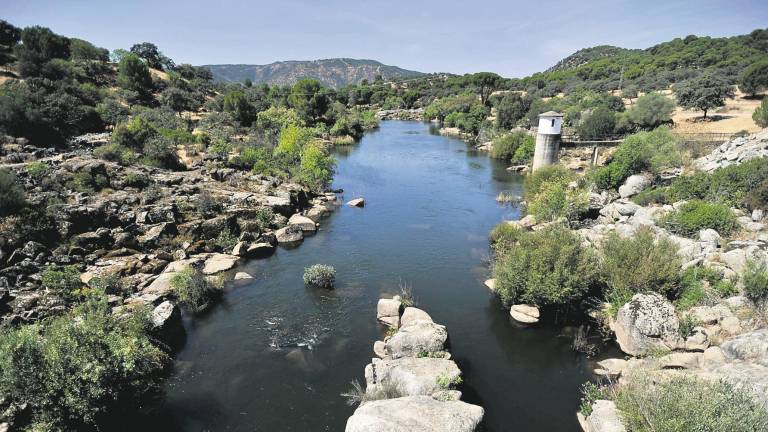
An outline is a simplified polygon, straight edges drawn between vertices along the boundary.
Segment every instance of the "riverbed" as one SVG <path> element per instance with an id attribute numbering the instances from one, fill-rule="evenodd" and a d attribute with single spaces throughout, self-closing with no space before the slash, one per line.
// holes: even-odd
<path id="1" fill-rule="evenodd" d="M 350 380 L 364 381 L 363 368 L 371 359 L 373 341 L 383 338 L 384 328 L 375 322 L 376 302 L 381 296 L 397 294 L 399 284 L 410 284 L 420 307 L 449 329 L 451 352 L 464 373 L 463 400 L 484 406 L 487 431 L 578 431 L 575 414 L 579 404 L 579 386 L 590 377 L 589 362 L 571 349 L 571 339 L 563 329 L 545 326 L 523 327 L 511 322 L 507 311 L 482 283 L 488 276 L 488 232 L 500 220 L 520 218 L 519 208 L 494 202 L 500 192 L 522 195 L 522 178 L 505 170 L 505 165 L 476 152 L 463 141 L 434 134 L 427 123 L 387 121 L 377 130 L 366 134 L 359 144 L 337 150 L 338 170 L 333 187 L 344 189 L 343 200 L 365 196 L 366 208 L 342 207 L 321 222 L 321 229 L 295 249 L 280 248 L 273 257 L 246 262 L 237 269 L 254 275 L 254 279 L 230 282 L 222 302 L 205 315 L 185 320 L 187 342 L 175 358 L 173 373 L 165 388 L 166 399 L 161 412 L 165 430 L 202 431 L 341 431 L 354 409 L 339 395 L 350 388 Z M 303 268 L 316 263 L 331 264 L 337 269 L 337 288 L 331 291 L 306 288 L 302 281 Z"/>

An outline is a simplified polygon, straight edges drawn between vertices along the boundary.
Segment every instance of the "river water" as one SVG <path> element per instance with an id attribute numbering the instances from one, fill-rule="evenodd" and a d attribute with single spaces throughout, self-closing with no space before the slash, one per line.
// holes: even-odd
<path id="1" fill-rule="evenodd" d="M 340 395 L 356 379 L 364 383 L 363 369 L 371 361 L 373 341 L 383 338 L 384 329 L 375 322 L 376 302 L 381 296 L 396 294 L 399 282 L 411 284 L 419 306 L 448 328 L 452 354 L 464 373 L 464 400 L 485 407 L 487 431 L 576 431 L 580 384 L 588 379 L 590 363 L 570 348 L 571 340 L 562 329 L 544 326 L 525 328 L 511 323 L 508 313 L 482 283 L 487 278 L 488 232 L 498 221 L 520 217 L 518 208 L 498 205 L 494 199 L 500 191 L 521 195 L 522 178 L 505 170 L 503 164 L 475 152 L 462 141 L 432 134 L 427 123 L 387 121 L 376 131 L 366 134 L 360 143 L 337 154 L 338 170 L 333 187 L 345 189 L 344 200 L 363 195 L 367 203 L 364 209 L 343 206 L 322 222 L 320 231 L 295 249 L 280 248 L 272 258 L 245 262 L 238 270 L 252 274 L 255 279 L 230 283 L 223 301 L 205 315 L 185 322 L 188 340 L 175 361 L 162 412 L 164 430 L 203 431 L 341 431 L 353 410 Z M 337 288 L 331 291 L 306 288 L 302 281 L 303 268 L 315 263 L 331 264 L 337 269 Z"/>

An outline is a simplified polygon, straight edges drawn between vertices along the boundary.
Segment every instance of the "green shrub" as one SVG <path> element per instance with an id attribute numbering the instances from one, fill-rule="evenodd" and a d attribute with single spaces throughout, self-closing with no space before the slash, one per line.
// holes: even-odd
<path id="1" fill-rule="evenodd" d="M 686 269 L 682 274 L 680 281 L 680 291 L 675 302 L 675 306 L 680 310 L 686 310 L 692 307 L 703 304 L 706 299 L 713 296 L 722 297 L 730 292 L 733 287 L 733 285 L 723 279 L 722 273 L 713 268 L 709 267 L 692 266 Z M 710 288 L 709 291 L 706 286 L 708 284 Z"/>
<path id="2" fill-rule="evenodd" d="M 578 235 L 563 227 L 553 226 L 537 231 L 520 233 L 519 239 L 508 249 L 499 255 L 493 265 L 493 274 L 496 281 L 496 289 L 505 304 L 528 303 L 540 306 L 566 306 L 572 302 L 581 299 L 594 283 L 597 275 L 597 264 L 593 253 L 582 245 L 582 241 Z"/>
<path id="3" fill-rule="evenodd" d="M 616 123 L 616 117 L 613 111 L 601 107 L 595 109 L 582 119 L 581 123 L 577 127 L 577 132 L 580 138 L 587 139 L 594 139 L 607 136 L 613 134 Z"/>
<path id="4" fill-rule="evenodd" d="M 46 289 L 58 294 L 66 298 L 74 296 L 81 287 L 80 272 L 76 265 L 62 266 L 56 265 L 52 265 L 45 268 L 41 274 L 42 286 Z"/>
<path id="5" fill-rule="evenodd" d="M 26 167 L 27 174 L 32 178 L 39 181 L 44 177 L 50 172 L 50 167 L 46 163 L 38 161 L 34 161 L 36 162 L 29 163 Z"/>
<path id="6" fill-rule="evenodd" d="M 4 168 L 0 168 L 0 216 L 2 216 L 16 213 L 27 205 L 26 196 L 24 190 L 21 185 L 17 182 L 17 178 L 14 172 L 9 169 Z"/>
<path id="7" fill-rule="evenodd" d="M 223 229 L 214 240 L 213 244 L 220 250 L 227 251 L 231 251 L 238 242 L 238 237 L 232 234 L 229 229 Z"/>
<path id="8" fill-rule="evenodd" d="M 537 221 L 552 221 L 564 216 L 567 220 L 575 220 L 581 215 L 587 212 L 589 208 L 589 198 L 587 192 L 581 188 L 570 188 L 567 184 L 560 182 L 555 181 L 543 183 L 538 193 L 527 201 L 527 208 L 529 213 L 535 216 Z"/>
<path id="9" fill-rule="evenodd" d="M 669 204 L 673 201 L 670 197 L 670 192 L 668 187 L 659 187 L 645 190 L 631 198 L 632 201 L 641 206 L 648 206 L 652 204 Z"/>
<path id="10" fill-rule="evenodd" d="M 598 400 L 605 400 L 610 399 L 610 388 L 606 386 L 596 384 L 591 382 L 587 382 L 581 386 L 581 394 L 582 392 L 580 407 L 580 413 L 585 416 L 589 416 L 593 410 L 593 404 Z"/>
<path id="11" fill-rule="evenodd" d="M 700 324 L 698 320 L 695 316 L 689 314 L 684 316 L 680 321 L 678 331 L 681 338 L 685 339 L 692 335 L 694 328 Z"/>
<path id="12" fill-rule="evenodd" d="M 178 169 L 180 165 L 176 148 L 172 141 L 162 136 L 156 136 L 149 139 L 144 143 L 143 152 L 143 156 L 141 159 L 142 164 L 156 167 L 172 169 Z"/>
<path id="13" fill-rule="evenodd" d="M 682 205 L 679 209 L 672 212 L 665 216 L 663 220 L 664 225 L 671 231 L 684 235 L 691 236 L 697 235 L 700 230 L 707 229 L 713 229 L 723 236 L 729 235 L 737 226 L 736 218 L 732 211 L 727 205 L 697 200 L 693 200 Z"/>
<path id="14" fill-rule="evenodd" d="M 629 136 L 620 144 L 607 165 L 598 169 L 593 172 L 593 180 L 600 189 L 617 189 L 629 176 L 645 171 L 650 171 L 654 173 L 659 173 L 665 169 L 678 166 L 683 163 L 683 155 L 678 148 L 676 139 L 667 128 L 661 127 L 649 132 L 642 132 Z"/>
<path id="15" fill-rule="evenodd" d="M 575 177 L 573 172 L 561 165 L 551 165 L 540 168 L 527 177 L 526 178 L 524 184 L 525 196 L 526 200 L 537 195 L 543 188 L 546 183 L 570 183 Z"/>
<path id="16" fill-rule="evenodd" d="M 187 266 L 173 275 L 170 281 L 171 288 L 179 303 L 184 308 L 193 312 L 198 312 L 206 309 L 211 303 L 221 292 L 200 270 L 190 266 Z"/>
<path id="17" fill-rule="evenodd" d="M 644 128 L 652 128 L 670 121 L 675 109 L 675 102 L 671 99 L 661 94 L 653 92 L 641 96 L 631 108 L 627 112 L 627 116 L 630 122 Z"/>
<path id="18" fill-rule="evenodd" d="M 633 375 L 619 389 L 615 399 L 622 421 L 629 432 L 648 432 L 655 431 L 676 432 L 709 431 L 750 432 L 768 430 L 768 411 L 758 403 L 747 387 L 734 385 L 724 381 L 706 381 L 688 376 L 678 376 L 657 380 L 649 376 Z"/>
<path id="19" fill-rule="evenodd" d="M 647 292 L 657 292 L 665 295 L 673 293 L 679 285 L 679 270 L 681 266 L 681 261 L 677 254 L 678 248 L 676 244 L 665 238 L 655 240 L 653 232 L 649 229 L 641 229 L 632 238 L 623 238 L 614 232 L 604 240 L 602 247 L 601 273 L 607 289 L 605 297 L 612 303 L 623 304 L 636 293 Z"/>
<path id="20" fill-rule="evenodd" d="M 752 117 L 756 124 L 763 128 L 768 127 L 768 97 L 764 97 L 760 105 L 756 109 L 753 114 Z"/>
<path id="21" fill-rule="evenodd" d="M 148 120 L 143 117 L 136 117 L 126 123 L 121 123 L 116 126 L 112 134 L 111 139 L 112 143 L 135 150 L 140 150 L 146 141 L 158 134 L 158 130 Z"/>
<path id="22" fill-rule="evenodd" d="M 516 226 L 510 224 L 506 222 L 501 222 L 494 227 L 489 236 L 491 245 L 498 254 L 500 254 L 510 249 L 520 238 L 524 231 Z"/>
<path id="23" fill-rule="evenodd" d="M 114 273 L 110 273 L 102 276 L 98 276 L 91 279 L 87 284 L 97 292 L 113 295 L 125 295 L 130 293 L 130 285 L 122 278 Z"/>
<path id="24" fill-rule="evenodd" d="M 760 300 L 768 298 L 768 268 L 764 262 L 758 262 L 751 260 L 748 262 L 743 275 L 743 280 L 745 291 L 748 297 L 754 300 Z"/>
<path id="25" fill-rule="evenodd" d="M 316 191 L 322 191 L 329 185 L 333 178 L 335 171 L 335 158 L 331 155 L 319 144 L 312 144 L 306 146 L 301 155 L 298 178 L 299 182 Z"/>
<path id="26" fill-rule="evenodd" d="M 700 172 L 690 176 L 681 176 L 674 180 L 670 187 L 670 194 L 676 200 L 684 200 L 697 199 L 721 202 L 732 206 L 745 205 L 748 209 L 759 208 L 765 208 L 768 202 L 768 158 L 756 158 L 738 165 L 733 165 L 718 169 L 711 173 Z"/>
<path id="27" fill-rule="evenodd" d="M 274 221 L 275 214 L 271 207 L 262 207 L 257 209 L 255 214 L 254 219 L 257 223 L 261 231 L 263 231 L 270 227 Z"/>
<path id="28" fill-rule="evenodd" d="M 336 273 L 335 267 L 321 264 L 315 264 L 304 269 L 303 282 L 307 285 L 324 288 L 333 288 L 335 283 Z"/>
<path id="29" fill-rule="evenodd" d="M 18 328 L 4 328 L 0 334 L 0 392 L 6 397 L 6 403 L 27 404 L 31 422 L 47 424 L 47 430 L 89 430 L 109 419 L 111 415 L 139 403 L 148 393 L 157 390 L 159 373 L 167 356 L 147 338 L 146 331 L 150 325 L 147 312 L 139 311 L 124 318 L 113 315 L 107 301 L 93 299 L 64 316 L 55 319 L 43 325 L 29 325 Z"/>
<path id="30" fill-rule="evenodd" d="M 535 150 L 535 140 L 532 138 L 523 141 L 520 146 L 518 146 L 514 153 L 512 157 L 512 162 L 520 164 L 526 164 L 530 163 L 533 157 Z"/>
<path id="31" fill-rule="evenodd" d="M 100 146 L 94 150 L 94 156 L 106 160 L 118 163 L 121 165 L 126 166 L 133 164 L 137 158 L 136 154 L 128 148 L 115 143 L 111 143 Z"/>
<path id="32" fill-rule="evenodd" d="M 535 145 L 533 137 L 522 131 L 516 131 L 499 137 L 493 140 L 492 148 L 490 155 L 494 158 L 508 160 L 513 159 L 518 149 L 522 146 L 528 146 Z"/>

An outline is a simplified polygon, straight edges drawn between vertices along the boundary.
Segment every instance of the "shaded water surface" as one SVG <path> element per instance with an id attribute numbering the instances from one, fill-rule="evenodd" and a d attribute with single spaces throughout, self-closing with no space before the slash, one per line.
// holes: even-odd
<path id="1" fill-rule="evenodd" d="M 367 134 L 359 145 L 338 152 L 338 170 L 334 186 L 345 190 L 344 200 L 363 195 L 368 203 L 364 209 L 343 207 L 322 222 L 321 230 L 296 249 L 281 249 L 271 258 L 246 262 L 238 270 L 253 274 L 254 280 L 232 282 L 222 303 L 205 316 L 186 321 L 187 343 L 176 358 L 173 375 L 166 388 L 167 399 L 161 414 L 168 424 L 164 430 L 203 431 L 341 431 L 353 410 L 340 395 L 354 378 L 364 382 L 363 368 L 371 360 L 373 343 L 384 331 L 375 321 L 376 302 L 383 294 L 396 294 L 399 281 L 411 284 L 420 306 L 449 329 L 452 353 L 464 373 L 464 400 L 484 406 L 488 431 L 577 431 L 578 386 L 588 378 L 588 364 L 570 349 L 571 340 L 558 328 L 522 328 L 511 323 L 508 314 L 481 283 L 487 277 L 488 231 L 501 220 L 520 217 L 517 208 L 497 205 L 494 198 L 501 191 L 520 195 L 522 178 L 507 172 L 502 164 L 474 152 L 462 141 L 430 134 L 428 124 L 388 120 L 377 131 Z M 337 268 L 337 288 L 333 291 L 305 288 L 302 282 L 303 268 L 315 263 L 331 264 Z"/>

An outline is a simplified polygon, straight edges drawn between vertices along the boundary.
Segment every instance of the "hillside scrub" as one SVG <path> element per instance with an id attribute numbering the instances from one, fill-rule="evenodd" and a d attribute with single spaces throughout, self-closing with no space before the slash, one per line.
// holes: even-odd
<path id="1" fill-rule="evenodd" d="M 666 238 L 655 239 L 654 233 L 648 229 L 640 229 L 633 238 L 623 238 L 614 232 L 610 234 L 604 241 L 601 248 L 601 278 L 605 284 L 604 297 L 613 304 L 619 305 L 625 303 L 636 293 L 655 292 L 668 296 L 672 294 L 677 290 L 680 280 L 679 272 L 682 264 L 677 254 L 678 246 Z"/>
<path id="2" fill-rule="evenodd" d="M 758 301 L 768 299 L 768 268 L 764 262 L 758 262 L 750 259 L 747 264 L 743 277 L 745 291 L 747 296 L 753 300 Z"/>
<path id="3" fill-rule="evenodd" d="M 641 96 L 626 113 L 627 120 L 632 124 L 644 129 L 652 129 L 662 124 L 670 122 L 675 109 L 675 105 L 674 101 L 659 93 L 652 92 Z"/>
<path id="4" fill-rule="evenodd" d="M 676 233 L 692 237 L 698 234 L 700 230 L 707 229 L 713 229 L 721 235 L 726 236 L 730 234 L 737 228 L 738 224 L 732 210 L 726 205 L 718 203 L 707 202 L 699 200 L 693 200 L 684 204 L 676 210 L 664 216 L 661 222 L 669 230 Z"/>
<path id="5" fill-rule="evenodd" d="M 147 312 L 138 311 L 121 318 L 113 314 L 105 299 L 92 299 L 67 314 L 44 323 L 4 329 L 0 332 L 0 390 L 5 398 L 4 403 L 18 409 L 26 403 L 30 424 L 46 430 L 91 430 L 106 422 L 118 412 L 127 411 L 146 395 L 157 390 L 160 371 L 167 356 L 149 340 L 146 332 L 150 325 Z"/>
<path id="6" fill-rule="evenodd" d="M 756 108 L 752 116 L 752 117 L 756 124 L 763 128 L 768 127 L 768 97 L 764 97 L 760 105 Z"/>
<path id="7" fill-rule="evenodd" d="M 520 232 L 518 238 L 505 250 L 501 250 L 493 266 L 493 276 L 496 280 L 496 290 L 505 304 L 527 303 L 541 306 L 568 307 L 571 303 L 579 300 L 590 290 L 597 278 L 597 262 L 592 251 L 584 247 L 578 235 L 561 226 L 553 226 L 538 231 L 530 232 Z"/>
<path id="8" fill-rule="evenodd" d="M 691 176 L 681 176 L 674 180 L 670 188 L 670 193 L 675 200 L 701 199 L 706 201 L 719 202 L 733 206 L 743 206 L 749 209 L 764 208 L 768 203 L 768 197 L 765 193 L 765 189 L 768 188 L 768 159 L 762 158 L 756 158 L 745 162 L 741 164 L 720 168 L 710 173 L 698 172 Z"/>
<path id="9" fill-rule="evenodd" d="M 498 159 L 511 160 L 515 162 L 525 162 L 516 159 L 522 155 L 524 160 L 524 153 L 519 153 L 520 147 L 531 147 L 535 144 L 533 136 L 530 135 L 522 131 L 517 131 L 503 135 L 493 140 L 492 149 L 489 156 Z"/>
<path id="10" fill-rule="evenodd" d="M 753 432 L 768 429 L 768 411 L 756 401 L 750 387 L 731 384 L 725 381 L 705 381 L 695 377 L 682 375 L 668 378 L 656 379 L 648 374 L 634 373 L 615 390 L 613 397 L 623 423 L 629 432 L 663 431 L 668 432 L 685 432 L 697 430 L 740 432 Z"/>
<path id="11" fill-rule="evenodd" d="M 0 168 L 0 216 L 3 216 L 16 213 L 27 205 L 26 196 L 24 190 L 18 182 L 15 173 L 9 169 L 5 168 Z"/>
<path id="12" fill-rule="evenodd" d="M 671 132 L 666 127 L 661 127 L 649 132 L 642 132 L 628 136 L 618 147 L 607 164 L 593 171 L 592 178 L 597 186 L 601 189 L 616 189 L 630 176 L 644 171 L 648 171 L 657 174 L 666 169 L 683 165 L 684 155 L 679 148 L 677 140 Z"/>

